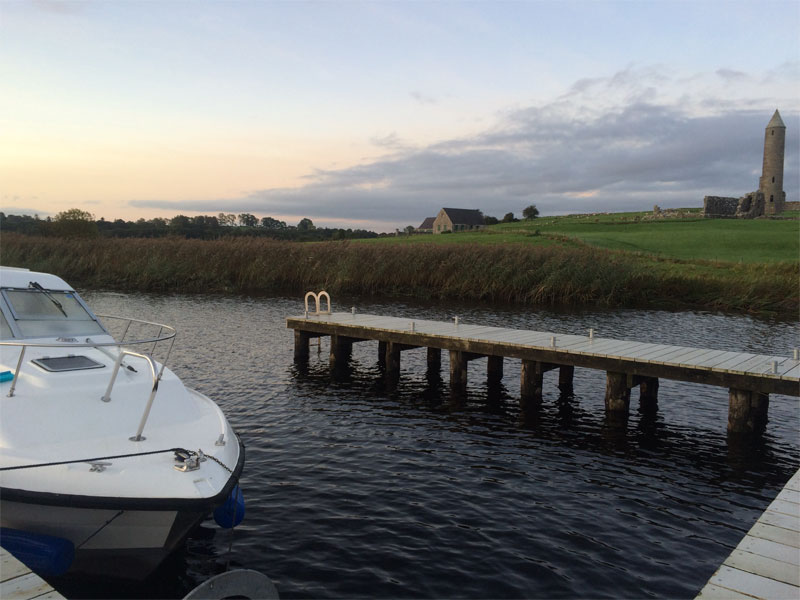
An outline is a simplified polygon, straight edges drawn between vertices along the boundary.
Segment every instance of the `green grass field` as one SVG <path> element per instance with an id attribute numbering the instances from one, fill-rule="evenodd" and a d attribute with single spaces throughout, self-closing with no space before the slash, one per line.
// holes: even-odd
<path id="1" fill-rule="evenodd" d="M 604 248 L 686 261 L 696 260 L 747 263 L 797 262 L 800 258 L 800 220 L 754 220 L 679 218 L 666 218 L 658 220 L 643 220 L 650 212 L 549 217 L 492 226 L 481 232 L 440 235 L 415 235 L 375 240 L 371 243 L 398 243 L 402 244 L 425 243 L 451 244 L 456 243 L 521 243 L 539 245 L 569 245 L 584 244 Z"/>
<path id="2" fill-rule="evenodd" d="M 393 236 L 379 239 L 306 243 L 254 238 L 227 238 L 209 241 L 178 238 L 105 238 L 73 239 L 5 233 L 0 239 L 3 264 L 57 273 L 88 288 L 191 293 L 298 293 L 322 288 L 336 295 L 411 297 L 558 306 L 590 306 L 720 310 L 740 313 L 780 315 L 796 320 L 800 296 L 800 220 L 702 220 L 693 217 L 644 220 L 645 212 L 598 215 L 574 215 L 498 225 L 479 232 L 438 235 Z"/>

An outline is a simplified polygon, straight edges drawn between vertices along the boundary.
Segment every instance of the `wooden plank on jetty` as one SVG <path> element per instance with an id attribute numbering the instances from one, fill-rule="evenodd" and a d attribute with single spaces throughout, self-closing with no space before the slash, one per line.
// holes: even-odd
<path id="1" fill-rule="evenodd" d="M 308 356 L 308 338 L 318 336 L 334 336 L 337 342 L 331 346 L 331 366 L 350 353 L 342 345 L 371 340 L 380 342 L 381 360 L 387 367 L 387 375 L 396 378 L 399 374 L 400 352 L 411 348 L 428 347 L 430 367 L 439 368 L 441 349 L 451 352 L 451 390 L 466 390 L 466 370 L 470 359 L 486 356 L 492 357 L 490 369 L 492 377 L 502 376 L 502 358 L 513 358 L 523 360 L 521 396 L 541 400 L 541 374 L 560 367 L 559 388 L 571 391 L 572 370 L 576 367 L 605 370 L 607 374 L 606 409 L 627 411 L 630 388 L 641 386 L 641 398 L 655 403 L 660 378 L 728 387 L 730 408 L 728 427 L 731 432 L 759 430 L 766 422 L 767 394 L 800 395 L 800 360 L 786 357 L 718 349 L 697 348 L 595 337 L 592 332 L 587 336 L 459 323 L 457 318 L 450 322 L 356 314 L 354 310 L 349 313 L 318 314 L 287 318 L 287 327 L 295 331 L 295 356 L 301 359 Z"/>
<path id="2" fill-rule="evenodd" d="M 705 585 L 696 598 L 700 600 L 709 600 L 739 598 L 753 598 L 765 600 L 790 599 L 800 598 L 800 469 L 794 475 L 759 519 Z"/>
<path id="3" fill-rule="evenodd" d="M 4 548 L 0 548 L 0 597 L 4 600 L 27 600 L 64 599 L 64 597 Z"/>

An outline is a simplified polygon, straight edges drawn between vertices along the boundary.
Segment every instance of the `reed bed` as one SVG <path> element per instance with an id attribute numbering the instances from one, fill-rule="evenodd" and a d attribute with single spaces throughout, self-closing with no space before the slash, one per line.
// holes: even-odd
<path id="1" fill-rule="evenodd" d="M 2 264 L 56 273 L 81 288 L 152 292 L 301 294 L 306 291 L 326 289 L 331 294 L 422 298 L 543 305 L 673 308 L 692 308 L 762 313 L 767 312 L 798 316 L 798 266 L 794 264 L 757 264 L 705 263 L 655 259 L 618 251 L 582 246 L 503 244 L 427 244 L 395 245 L 342 242 L 300 243 L 254 238 L 232 238 L 208 241 L 173 238 L 147 239 L 70 239 L 35 237 L 8 233 L 0 236 L 0 260 Z"/>

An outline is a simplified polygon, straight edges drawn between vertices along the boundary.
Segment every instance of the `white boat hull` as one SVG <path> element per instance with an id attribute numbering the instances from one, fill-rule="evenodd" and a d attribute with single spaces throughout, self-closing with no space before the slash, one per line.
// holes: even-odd
<path id="1" fill-rule="evenodd" d="M 211 399 L 187 387 L 166 365 L 177 333 L 167 325 L 125 318 L 104 318 L 117 327 L 115 332 L 96 317 L 70 285 L 54 275 L 0 267 L 0 516 L 0 525 L 5 531 L 7 545 L 18 544 L 17 553 L 28 553 L 31 562 L 47 555 L 37 544 L 54 543 L 68 559 L 53 566 L 52 573 L 86 573 L 129 578 L 143 578 L 184 541 L 190 530 L 217 507 L 225 503 L 238 480 L 244 464 L 244 449 L 220 408 Z M 218 514 L 222 526 L 233 526 L 239 521 Z M 232 509 L 233 518 L 244 513 Z"/>
<path id="2" fill-rule="evenodd" d="M 198 499 L 109 498 L 75 496 L 60 494 L 44 494 L 0 487 L 0 523 L 2 527 L 24 532 L 47 535 L 71 541 L 75 549 L 75 559 L 69 570 L 69 575 L 99 575 L 130 579 L 143 579 L 153 572 L 169 554 L 182 545 L 189 533 L 205 519 L 215 507 L 223 503 L 238 480 L 244 461 L 244 448 L 240 447 L 239 461 L 223 491 L 217 497 Z"/>

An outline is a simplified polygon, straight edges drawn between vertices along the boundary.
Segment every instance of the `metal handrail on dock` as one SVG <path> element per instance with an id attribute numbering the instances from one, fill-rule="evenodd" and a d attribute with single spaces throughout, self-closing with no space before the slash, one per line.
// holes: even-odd
<path id="1" fill-rule="evenodd" d="M 559 369 L 559 388 L 564 392 L 571 392 L 574 367 L 603 370 L 607 373 L 605 404 L 607 410 L 628 414 L 631 388 L 639 386 L 642 404 L 657 404 L 659 379 L 671 379 L 729 388 L 729 409 L 728 430 L 732 432 L 760 431 L 766 425 L 769 393 L 800 396 L 800 361 L 797 356 L 791 357 L 676 346 L 596 337 L 593 329 L 585 336 L 464 324 L 457 319 L 447 322 L 358 314 L 353 310 L 347 313 L 315 314 L 287 318 L 287 327 L 295 331 L 295 360 L 308 360 L 309 340 L 315 337 L 330 336 L 330 365 L 336 370 L 346 363 L 355 342 L 379 341 L 379 361 L 385 365 L 387 379 L 395 380 L 399 377 L 401 352 L 412 348 L 427 347 L 429 368 L 440 368 L 442 349 L 450 353 L 450 391 L 455 394 L 466 393 L 468 361 L 488 356 L 488 377 L 501 379 L 503 358 L 513 358 L 522 360 L 521 385 L 522 403 L 542 402 L 542 374 L 552 369 Z"/>

